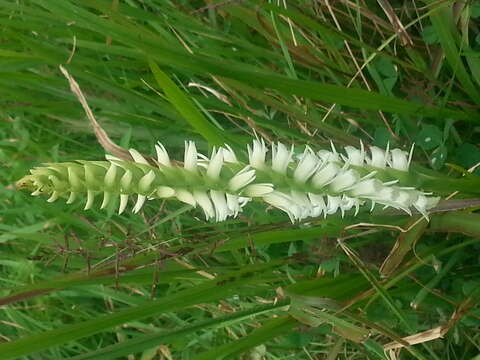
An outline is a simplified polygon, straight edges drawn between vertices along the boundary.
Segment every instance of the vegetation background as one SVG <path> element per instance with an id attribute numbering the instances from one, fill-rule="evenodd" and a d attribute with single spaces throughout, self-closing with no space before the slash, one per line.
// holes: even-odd
<path id="1" fill-rule="evenodd" d="M 247 0 L 243 1 L 191 0 L 0 0 L 0 251 L 0 359 L 343 359 L 480 359 L 480 215 L 471 199 L 479 196 L 480 130 L 480 2 L 474 1 L 321 0 Z M 425 189 L 457 201 L 450 211 L 431 214 L 430 223 L 416 216 L 363 212 L 357 217 L 333 216 L 292 225 L 284 213 L 260 205 L 250 206 L 240 218 L 217 224 L 205 222 L 200 212 L 173 202 L 149 202 L 141 213 L 118 216 L 114 211 L 82 210 L 84 204 L 50 203 L 15 189 L 14 183 L 32 167 L 45 162 L 103 159 L 104 154 L 79 103 L 58 67 L 62 64 L 79 83 L 102 128 L 121 146 L 151 153 L 155 142 L 160 141 L 180 159 L 185 139 L 194 139 L 205 154 L 213 145 L 226 142 L 241 153 L 255 134 L 267 140 L 328 149 L 330 140 L 340 147 L 348 144 L 389 145 L 407 149 L 415 142 L 414 174 L 427 174 L 431 180 Z"/>

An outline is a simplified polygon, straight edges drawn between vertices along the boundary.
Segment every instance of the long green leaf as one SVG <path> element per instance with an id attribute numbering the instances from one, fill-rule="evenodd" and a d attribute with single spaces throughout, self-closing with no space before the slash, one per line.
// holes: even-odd
<path id="1" fill-rule="evenodd" d="M 214 127 L 201 113 L 192 101 L 158 66 L 154 61 L 149 60 L 150 67 L 158 84 L 164 91 L 170 102 L 174 105 L 176 109 L 191 126 L 211 144 L 220 146 L 225 143 L 225 139 L 219 134 L 219 130 Z"/>

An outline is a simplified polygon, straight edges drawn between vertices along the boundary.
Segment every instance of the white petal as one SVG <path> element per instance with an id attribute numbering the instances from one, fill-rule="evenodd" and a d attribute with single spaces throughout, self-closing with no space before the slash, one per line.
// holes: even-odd
<path id="1" fill-rule="evenodd" d="M 261 197 L 273 191 L 273 184 L 263 183 L 261 184 L 255 184 L 249 185 L 242 191 L 242 195 L 249 197 Z"/>
<path id="2" fill-rule="evenodd" d="M 394 169 L 404 171 L 408 171 L 409 165 L 409 154 L 406 152 L 400 149 L 394 149 L 390 151 L 391 157 L 391 167 Z"/>
<path id="3" fill-rule="evenodd" d="M 113 188 L 116 182 L 117 167 L 114 163 L 110 163 L 110 166 L 105 175 L 104 180 L 105 186 L 108 188 Z"/>
<path id="4" fill-rule="evenodd" d="M 76 194 L 77 195 L 75 192 L 71 192 L 67 201 L 66 200 L 66 204 L 70 204 L 74 202 L 76 198 Z"/>
<path id="5" fill-rule="evenodd" d="M 133 209 L 133 213 L 137 213 L 140 211 L 144 204 L 146 200 L 146 196 L 138 194 L 136 203 Z"/>
<path id="6" fill-rule="evenodd" d="M 58 193 L 60 192 L 54 191 L 53 191 L 51 195 L 48 200 L 46 201 L 50 203 L 56 201 L 58 198 L 60 194 Z"/>
<path id="7" fill-rule="evenodd" d="M 151 170 L 146 174 L 139 180 L 138 187 L 140 193 L 149 193 L 150 191 L 150 187 L 155 178 L 155 173 L 152 171 L 154 170 Z"/>
<path id="8" fill-rule="evenodd" d="M 175 191 L 175 195 L 179 201 L 183 202 L 187 204 L 191 205 L 195 207 L 196 206 L 196 202 L 194 197 L 192 193 L 184 189 L 178 189 Z"/>
<path id="9" fill-rule="evenodd" d="M 314 187 L 320 188 L 326 185 L 339 173 L 341 169 L 337 164 L 332 162 L 328 162 L 323 167 L 316 171 L 311 180 L 312 183 Z"/>
<path id="10" fill-rule="evenodd" d="M 413 204 L 413 205 L 428 221 L 428 217 L 427 210 L 428 210 L 437 205 L 440 199 L 439 197 L 428 197 L 422 194 L 420 194 L 417 199 Z"/>
<path id="11" fill-rule="evenodd" d="M 128 192 L 130 189 L 132 182 L 133 175 L 131 171 L 129 170 L 127 170 L 122 177 L 120 181 L 121 188 L 124 192 Z"/>
<path id="12" fill-rule="evenodd" d="M 293 175 L 295 180 L 300 183 L 305 183 L 315 172 L 319 167 L 321 163 L 319 159 L 315 156 L 309 148 L 307 148 L 304 153 L 295 170 Z"/>
<path id="13" fill-rule="evenodd" d="M 255 170 L 249 170 L 251 166 L 246 166 L 229 180 L 228 186 L 231 191 L 233 192 L 237 192 L 237 191 L 251 183 L 255 178 Z"/>
<path id="14" fill-rule="evenodd" d="M 119 215 L 123 213 L 126 207 L 128 202 L 128 198 L 129 196 L 125 194 L 120 194 L 119 214 Z"/>
<path id="15" fill-rule="evenodd" d="M 289 164 L 292 158 L 293 152 L 293 145 L 289 152 L 285 145 L 279 142 L 278 142 L 276 146 L 272 143 L 272 170 L 276 172 L 281 174 L 285 174 Z"/>
<path id="16" fill-rule="evenodd" d="M 310 208 L 312 205 L 309 199 L 305 193 L 304 192 L 296 191 L 291 191 L 291 197 L 292 201 L 296 203 L 298 206 L 302 207 L 306 207 Z"/>
<path id="17" fill-rule="evenodd" d="M 95 170 L 96 166 L 91 164 L 84 164 L 84 176 L 86 184 L 91 187 L 96 186 L 98 181 L 97 180 L 95 173 Z"/>
<path id="18" fill-rule="evenodd" d="M 358 172 L 352 169 L 348 169 L 350 170 L 345 171 L 334 178 L 329 185 L 330 189 L 335 192 L 339 192 L 344 190 L 355 184 L 360 178 Z"/>
<path id="19" fill-rule="evenodd" d="M 229 145 L 225 145 L 226 148 L 223 148 L 223 153 L 224 161 L 227 163 L 238 163 L 238 161 L 236 157 L 236 155 L 232 149 Z"/>
<path id="20" fill-rule="evenodd" d="M 331 196 L 327 195 L 327 207 L 325 213 L 325 215 L 329 214 L 333 214 L 337 212 L 341 204 L 341 197 L 337 196 Z"/>
<path id="21" fill-rule="evenodd" d="M 247 197 L 239 196 L 238 199 L 239 204 L 240 208 L 243 208 L 251 199 Z"/>
<path id="22" fill-rule="evenodd" d="M 217 222 L 220 221 L 224 221 L 228 216 L 232 214 L 227 205 L 227 202 L 225 197 L 225 193 L 215 190 L 211 190 L 210 192 L 210 196 L 212 201 L 215 208 L 215 217 Z"/>
<path id="23" fill-rule="evenodd" d="M 84 210 L 86 210 L 90 209 L 93 204 L 94 198 L 94 192 L 90 190 L 88 190 L 87 193 L 87 199 L 86 204 L 84 208 Z"/>
<path id="24" fill-rule="evenodd" d="M 155 146 L 157 157 L 157 161 L 161 164 L 165 166 L 171 166 L 171 164 L 169 156 L 167 151 L 163 145 L 159 141 Z"/>
<path id="25" fill-rule="evenodd" d="M 104 195 L 102 203 L 100 209 L 104 209 L 107 206 L 111 199 L 112 195 L 112 193 L 108 192 L 104 192 Z"/>
<path id="26" fill-rule="evenodd" d="M 54 189 L 55 187 L 58 191 L 62 187 L 62 183 L 58 177 L 54 175 L 49 175 L 48 178 L 51 182 L 53 186 Z"/>
<path id="27" fill-rule="evenodd" d="M 42 194 L 41 189 L 39 188 L 37 189 L 30 194 L 33 196 L 38 196 Z"/>
<path id="28" fill-rule="evenodd" d="M 208 165 L 207 170 L 207 175 L 210 179 L 217 180 L 219 177 L 223 164 L 223 149 L 219 147 L 218 152 L 213 151 L 212 157 Z"/>
<path id="29" fill-rule="evenodd" d="M 401 207 L 409 209 L 418 198 L 418 192 L 416 191 L 401 190 L 397 192 L 397 197 L 395 198 L 395 202 L 399 204 L 400 208 Z"/>
<path id="30" fill-rule="evenodd" d="M 267 151 L 268 151 L 263 139 L 261 141 L 257 140 L 253 140 L 252 147 L 248 146 L 247 147 L 248 154 L 249 158 L 249 162 L 251 166 L 255 169 L 263 169 L 265 166 L 265 160 Z"/>
<path id="31" fill-rule="evenodd" d="M 173 197 L 175 194 L 176 196 L 176 191 L 172 188 L 167 186 L 159 186 L 156 191 L 156 195 L 161 198 L 166 198 Z"/>
<path id="32" fill-rule="evenodd" d="M 313 207 L 313 212 L 315 217 L 319 216 L 321 213 L 325 211 L 327 206 L 326 205 L 323 195 L 314 194 L 312 193 L 308 193 L 308 196 Z"/>
<path id="33" fill-rule="evenodd" d="M 365 154 L 362 148 L 362 151 L 351 146 L 346 146 L 345 149 L 346 154 L 347 152 L 346 162 L 347 162 L 351 165 L 357 166 L 361 166 L 364 164 L 365 158 Z"/>
<path id="34" fill-rule="evenodd" d="M 301 217 L 301 209 L 291 200 L 290 196 L 278 191 L 273 192 L 263 197 L 263 200 L 269 204 L 287 213 L 292 223 Z"/>
<path id="35" fill-rule="evenodd" d="M 77 189 L 82 187 L 82 182 L 79 177 L 77 173 L 70 167 L 68 167 L 68 180 L 70 184 L 73 189 Z"/>
<path id="36" fill-rule="evenodd" d="M 414 207 L 425 217 L 427 217 L 427 209 L 428 201 L 427 197 L 423 195 L 419 195 L 417 199 L 413 204 Z"/>
<path id="37" fill-rule="evenodd" d="M 363 205 L 364 202 L 356 198 L 349 197 L 347 196 L 343 196 L 342 199 L 340 207 L 342 213 L 342 217 L 344 216 L 344 212 L 349 210 L 355 207 L 356 209 L 354 216 L 356 216 L 358 213 L 360 205 Z"/>
<path id="38" fill-rule="evenodd" d="M 236 216 L 241 210 L 241 208 L 239 202 L 239 197 L 240 196 L 227 193 L 226 192 L 227 205 L 230 211 L 233 212 L 234 216 L 236 217 Z"/>
<path id="39" fill-rule="evenodd" d="M 106 160 L 111 161 L 121 161 L 119 162 L 123 161 L 123 160 L 119 158 L 112 155 L 106 154 L 105 156 Z"/>
<path id="40" fill-rule="evenodd" d="M 359 182 L 353 185 L 349 190 L 351 195 L 354 196 L 369 196 L 374 195 L 379 191 L 381 190 L 382 184 L 379 180 L 375 179 L 367 179 Z"/>
<path id="41" fill-rule="evenodd" d="M 382 149 L 375 146 L 371 146 L 373 147 L 370 147 L 371 158 L 365 160 L 368 164 L 374 167 L 381 168 L 385 168 L 386 164 L 387 164 L 388 152 Z"/>
<path id="42" fill-rule="evenodd" d="M 203 210 L 205 214 L 205 216 L 207 220 L 213 217 L 215 217 L 215 212 L 212 204 L 206 192 L 197 190 L 193 190 L 193 195 L 196 201 L 200 206 Z"/>
<path id="43" fill-rule="evenodd" d="M 148 161 L 136 150 L 134 149 L 129 149 L 129 152 L 132 157 L 134 161 L 134 162 L 142 164 L 149 165 Z"/>
<path id="44" fill-rule="evenodd" d="M 321 158 L 322 163 L 331 162 L 340 162 L 340 157 L 338 153 L 334 153 L 330 151 L 325 150 L 321 150 L 317 152 L 317 155 L 320 160 Z"/>
<path id="45" fill-rule="evenodd" d="M 193 141 L 187 141 L 189 142 L 185 142 L 185 147 L 184 164 L 184 168 L 187 170 L 194 172 L 197 170 L 197 166 L 198 156 L 195 144 Z"/>

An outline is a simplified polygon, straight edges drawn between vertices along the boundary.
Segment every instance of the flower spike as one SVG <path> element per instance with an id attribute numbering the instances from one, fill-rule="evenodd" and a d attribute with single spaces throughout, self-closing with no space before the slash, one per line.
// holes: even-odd
<path id="1" fill-rule="evenodd" d="M 372 211 L 376 204 L 402 210 L 411 216 L 413 208 L 427 218 L 429 210 L 438 203 L 439 198 L 415 188 L 401 186 L 398 179 L 389 173 L 389 169 L 407 172 L 412 159 L 413 145 L 409 153 L 399 149 L 381 149 L 372 145 L 367 155 L 362 142 L 359 149 L 351 146 L 344 147 L 344 153 L 340 153 L 331 141 L 331 150 L 321 150 L 315 153 L 308 145 L 301 154 L 295 155 L 294 150 L 279 142 L 271 145 L 271 156 L 266 157 L 269 150 L 263 140 L 255 140 L 247 147 L 248 163 L 241 163 L 232 148 L 227 145 L 213 150 L 210 158 L 198 152 L 194 141 L 185 141 L 184 167 L 175 166 L 162 143 L 155 144 L 158 166 L 151 164 L 135 149 L 128 150 L 134 161 L 127 161 L 108 155 L 105 161 L 84 161 L 48 164 L 32 169 L 29 174 L 18 181 L 17 186 L 31 191 L 33 196 L 48 195 L 48 203 L 64 197 L 69 205 L 79 198 L 85 198 L 85 210 L 95 207 L 99 194 L 102 200 L 98 206 L 103 209 L 112 204 L 115 197 L 119 197 L 119 215 L 127 208 L 129 196 L 135 196 L 134 213 L 140 212 L 147 200 L 162 199 L 173 199 L 202 209 L 207 220 L 223 221 L 230 217 L 236 217 L 247 203 L 253 200 L 261 201 L 285 212 L 292 222 L 307 218 L 339 214 L 343 217 L 349 214 L 356 216 L 363 205 L 370 204 Z"/>

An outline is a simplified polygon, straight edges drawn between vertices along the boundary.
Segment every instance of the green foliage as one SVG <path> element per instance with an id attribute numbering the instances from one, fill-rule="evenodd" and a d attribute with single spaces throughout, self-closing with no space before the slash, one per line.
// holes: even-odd
<path id="1" fill-rule="evenodd" d="M 389 359 L 383 347 L 408 345 L 401 339 L 416 334 L 419 343 L 396 350 L 398 359 L 472 359 L 479 356 L 480 310 L 480 226 L 477 197 L 480 191 L 477 165 L 480 161 L 479 138 L 480 68 L 477 2 L 399 2 L 221 1 L 0 0 L 0 185 L 0 359 L 223 359 L 291 359 L 334 358 Z M 203 153 L 226 140 L 245 161 L 244 145 L 255 136 L 291 144 L 309 144 L 314 150 L 330 149 L 330 140 L 339 145 L 394 146 L 408 151 L 413 142 L 417 143 L 412 162 L 417 176 L 405 180 L 451 200 L 441 205 L 447 212 L 430 213 L 430 221 L 382 211 L 366 212 L 357 217 L 335 215 L 292 225 L 283 213 L 255 203 L 237 219 L 215 224 L 204 220 L 201 211 L 173 202 L 148 202 L 139 214 L 117 215 L 115 209 L 83 211 L 84 204 L 49 203 L 14 189 L 15 182 L 40 163 L 101 159 L 104 153 L 59 68 L 63 64 L 80 85 L 99 123 L 117 144 L 150 154 L 157 140 L 172 150 L 172 158 L 182 158 L 184 139 L 194 140 Z M 444 335 L 429 341 L 421 333 L 439 328 Z"/>

